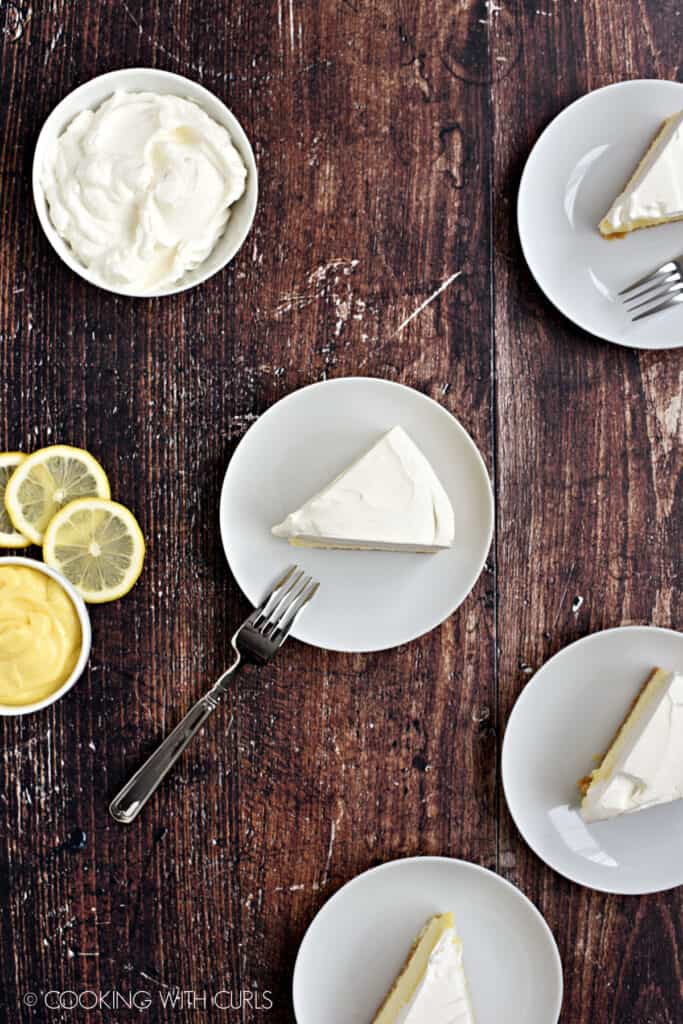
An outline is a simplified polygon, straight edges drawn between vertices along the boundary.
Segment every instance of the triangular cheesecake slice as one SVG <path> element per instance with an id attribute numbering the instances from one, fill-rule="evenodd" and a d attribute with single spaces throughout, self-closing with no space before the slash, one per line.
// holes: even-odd
<path id="1" fill-rule="evenodd" d="M 599 821 L 683 798 L 683 674 L 654 668 L 624 721 L 599 767 L 579 783 L 583 796 L 580 813 L 587 822 Z"/>
<path id="2" fill-rule="evenodd" d="M 368 451 L 322 490 L 271 530 L 274 535 L 288 539 L 290 544 L 306 547 L 401 551 L 431 553 L 450 547 L 454 536 L 454 516 L 450 500 L 429 462 L 417 446 L 399 425 L 386 434 Z"/>
<path id="3" fill-rule="evenodd" d="M 632 176 L 598 226 L 603 237 L 620 237 L 637 229 L 656 226 L 669 222 L 683 219 L 683 110 L 665 120 Z"/>
<path id="4" fill-rule="evenodd" d="M 453 914 L 447 913 L 431 918 L 420 933 L 402 970 L 373 1020 L 373 1024 L 474 1024 L 475 1019 L 463 964 L 462 944 L 456 932 Z"/>

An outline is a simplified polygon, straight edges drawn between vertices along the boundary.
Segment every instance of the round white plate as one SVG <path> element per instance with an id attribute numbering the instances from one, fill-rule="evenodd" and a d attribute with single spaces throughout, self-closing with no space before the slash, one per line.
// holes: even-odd
<path id="1" fill-rule="evenodd" d="M 220 527 L 225 552 L 234 577 L 251 603 L 257 605 L 284 568 L 296 562 L 321 582 L 320 590 L 299 618 L 291 635 L 315 646 L 338 651 L 363 652 L 386 649 L 410 641 L 439 625 L 458 607 L 471 590 L 485 563 L 493 531 L 493 498 L 486 467 L 473 441 L 457 420 L 435 401 L 403 385 L 372 378 L 340 378 L 308 386 L 282 399 L 257 420 L 239 444 L 228 466 L 220 502 Z M 432 555 L 294 548 L 271 534 L 271 527 L 305 502 L 395 425 L 401 425 L 424 452 L 449 495 L 455 513 L 455 540 L 452 549 Z"/>
<path id="2" fill-rule="evenodd" d="M 562 966 L 553 935 L 539 911 L 518 889 L 497 875 L 472 863 L 441 857 L 420 857 L 391 862 L 362 874 L 341 888 L 320 911 L 305 934 L 296 962 L 293 983 L 294 1010 L 298 1024 L 330 1024 L 369 1023 L 403 965 L 421 928 L 430 916 L 452 910 L 463 942 L 465 967 L 478 1024 L 557 1024 L 562 1001 Z"/>
<path id="3" fill-rule="evenodd" d="M 595 759 L 603 754 L 653 667 L 683 670 L 683 633 L 653 627 L 631 626 L 595 633 L 569 645 L 548 661 L 525 687 L 510 716 L 502 749 L 502 779 L 509 809 L 524 839 L 543 861 L 570 880 L 600 891 L 624 894 L 644 894 L 668 889 L 683 883 L 683 800 L 587 826 L 580 817 L 577 781 L 595 767 Z"/>
<path id="4" fill-rule="evenodd" d="M 683 222 L 637 231 L 623 239 L 608 241 L 600 236 L 597 225 L 628 180 L 665 118 L 683 107 L 683 83 L 655 80 L 637 80 L 614 84 L 588 94 L 561 112 L 544 131 L 530 154 L 521 181 L 518 203 L 518 226 L 525 258 L 540 287 L 561 312 L 581 327 L 599 337 L 632 348 L 666 349 L 683 345 L 683 305 L 633 324 L 617 293 L 664 262 L 683 252 Z"/>

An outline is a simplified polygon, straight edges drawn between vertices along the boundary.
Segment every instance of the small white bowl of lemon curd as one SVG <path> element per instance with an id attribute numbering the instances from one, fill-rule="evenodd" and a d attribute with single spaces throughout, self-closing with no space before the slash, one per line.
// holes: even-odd
<path id="1" fill-rule="evenodd" d="M 0 716 L 11 716 L 28 714 L 45 708 L 57 701 L 74 686 L 84 670 L 91 649 L 91 627 L 89 615 L 84 601 L 69 581 L 58 572 L 36 559 L 16 556 L 0 557 Z"/>

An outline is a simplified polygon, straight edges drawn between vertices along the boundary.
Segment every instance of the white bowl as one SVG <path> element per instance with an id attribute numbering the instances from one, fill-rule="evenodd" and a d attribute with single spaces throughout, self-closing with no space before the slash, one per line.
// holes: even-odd
<path id="1" fill-rule="evenodd" d="M 38 560 L 19 556 L 0 556 L 0 566 L 18 565 L 39 571 L 56 581 L 63 589 L 74 605 L 79 619 L 81 630 L 81 651 L 77 662 L 72 673 L 60 687 L 47 697 L 31 704 L 14 706 L 0 704 L 0 716 L 18 716 L 38 711 L 54 703 L 72 688 L 83 672 L 90 653 L 92 636 L 89 614 L 83 599 L 73 586 L 62 574 Z"/>
<path id="2" fill-rule="evenodd" d="M 70 268 L 90 283 L 109 291 L 126 296 L 152 298 L 178 293 L 200 284 L 225 267 L 240 249 L 251 227 L 255 213 L 258 192 L 256 163 L 250 143 L 240 123 L 220 99 L 196 82 L 171 72 L 150 68 L 131 68 L 113 71 L 88 81 L 70 93 L 56 106 L 43 125 L 36 144 L 32 174 L 34 203 L 42 228 L 56 252 Z M 224 232 L 207 258 L 198 267 L 184 275 L 179 281 L 153 292 L 123 291 L 107 285 L 96 279 L 78 259 L 68 243 L 59 235 L 50 218 L 48 205 L 40 180 L 45 154 L 77 114 L 86 109 L 96 109 L 117 90 L 136 92 L 147 91 L 181 96 L 197 103 L 210 116 L 227 130 L 247 169 L 245 192 L 233 206 Z"/>

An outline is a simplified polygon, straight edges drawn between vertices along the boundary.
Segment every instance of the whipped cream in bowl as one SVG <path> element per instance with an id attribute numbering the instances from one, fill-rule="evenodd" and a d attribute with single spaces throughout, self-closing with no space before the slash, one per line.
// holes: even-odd
<path id="1" fill-rule="evenodd" d="M 40 222 L 55 250 L 72 269 L 92 283 L 119 294 L 152 297 L 175 293 L 200 283 L 225 266 L 240 248 L 253 220 L 257 196 L 256 166 L 249 141 L 235 118 L 218 98 L 187 78 L 155 69 L 126 69 L 95 78 L 64 98 L 47 120 L 37 142 L 33 170 L 34 197 Z"/>

